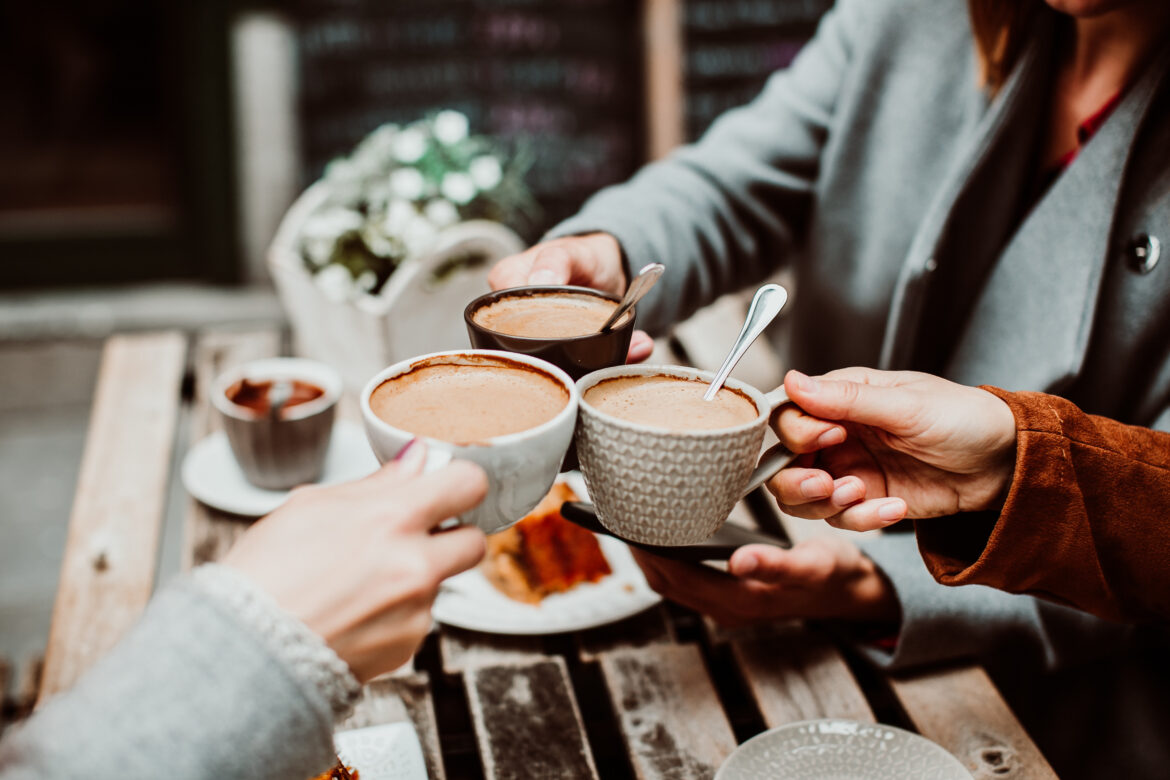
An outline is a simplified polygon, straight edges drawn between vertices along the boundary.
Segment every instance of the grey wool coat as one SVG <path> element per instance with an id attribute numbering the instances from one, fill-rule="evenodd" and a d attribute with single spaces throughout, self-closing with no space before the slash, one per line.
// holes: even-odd
<path id="1" fill-rule="evenodd" d="M 639 307 L 639 325 L 660 332 L 720 294 L 757 283 L 783 266 L 795 270 L 796 286 L 778 347 L 792 367 L 814 374 L 850 365 L 897 369 L 915 367 L 919 340 L 944 332 L 947 338 L 935 371 L 960 382 L 1057 393 L 1095 414 L 1170 431 L 1170 228 L 1170 51 L 1161 49 L 1070 166 L 1037 198 L 1035 144 L 1045 125 L 1058 17 L 1046 17 L 1008 81 L 994 97 L 978 86 L 974 45 L 964 0 L 840 0 L 790 69 L 774 75 L 755 102 L 721 116 L 700 141 L 648 166 L 627 183 L 600 192 L 551 236 L 607 231 L 619 239 L 630 268 L 661 261 L 668 271 Z M 1007 694 L 1062 777 L 1155 776 L 1170 763 L 1170 680 L 1163 664 L 1141 664 L 1151 642 L 1166 657 L 1162 630 L 1112 625 L 1051 603 L 977 587 L 943 588 L 927 576 L 909 534 L 889 534 L 861 545 L 889 577 L 903 606 L 903 625 L 894 655 L 861 648 L 875 662 L 894 669 L 973 655 L 989 666 Z"/>

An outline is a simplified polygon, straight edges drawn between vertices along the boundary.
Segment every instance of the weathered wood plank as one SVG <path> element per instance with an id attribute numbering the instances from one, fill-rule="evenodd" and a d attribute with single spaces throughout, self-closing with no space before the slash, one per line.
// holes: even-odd
<path id="1" fill-rule="evenodd" d="M 455 675 L 476 667 L 531 663 L 545 657 L 542 638 L 538 636 L 491 635 L 442 625 L 439 636 L 439 644 L 444 673 Z"/>
<path id="2" fill-rule="evenodd" d="M 352 714 L 338 726 L 338 730 L 353 729 L 385 724 L 409 721 L 413 724 L 422 746 L 429 779 L 434 780 L 443 780 L 446 776 L 442 760 L 437 721 L 429 679 L 425 673 L 413 673 L 407 676 L 380 677 L 367 684 Z"/>
<path id="3" fill-rule="evenodd" d="M 625 648 L 637 648 L 660 644 L 672 644 L 677 641 L 674 629 L 664 605 L 658 605 L 634 616 L 615 623 L 578 633 L 575 637 L 580 660 L 584 662 L 595 662 L 600 654 L 614 650 Z"/>
<path id="4" fill-rule="evenodd" d="M 528 664 L 470 668 L 463 675 L 484 773 L 488 780 L 526 780 L 530 778 L 597 778 L 598 774 L 584 729 L 583 722 L 564 660 L 558 656 Z"/>
<path id="5" fill-rule="evenodd" d="M 199 335 L 194 348 L 194 395 L 190 427 L 190 441 L 194 444 L 223 428 L 210 402 L 208 394 L 214 381 L 223 371 L 247 361 L 276 356 L 281 344 L 279 331 L 274 328 L 243 331 L 211 331 Z M 251 519 L 234 516 L 208 507 L 193 499 L 189 499 L 182 554 L 183 567 L 188 568 L 219 559 L 248 527 Z"/>
<path id="6" fill-rule="evenodd" d="M 186 339 L 177 332 L 114 337 L 105 346 L 73 508 L 55 604 L 41 689 L 41 699 L 70 687 L 91 664 L 117 642 L 138 617 L 152 593 L 183 376 Z"/>
<path id="7" fill-rule="evenodd" d="M 634 650 L 623 650 L 600 655 L 600 664 L 636 776 L 644 780 L 710 778 L 736 746 L 736 740 L 697 646 L 688 645 L 661 645 Z"/>
<path id="8" fill-rule="evenodd" d="M 651 159 L 660 159 L 685 141 L 684 114 L 684 81 L 683 30 L 681 0 L 647 0 L 643 7 L 643 31 L 646 104 L 651 107 L 647 114 L 647 147 Z"/>
<path id="9" fill-rule="evenodd" d="M 1057 776 L 1014 715 L 982 667 L 968 666 L 959 668 L 919 674 L 909 678 L 891 678 L 894 693 L 921 734 L 943 746 L 965 764 L 977 780 L 1054 780 Z"/>
<path id="10" fill-rule="evenodd" d="M 837 649 L 827 638 L 796 622 L 778 627 L 769 633 L 731 642 L 732 655 L 766 725 L 771 728 L 802 720 L 831 717 L 873 722 L 875 718 L 863 692 Z"/>

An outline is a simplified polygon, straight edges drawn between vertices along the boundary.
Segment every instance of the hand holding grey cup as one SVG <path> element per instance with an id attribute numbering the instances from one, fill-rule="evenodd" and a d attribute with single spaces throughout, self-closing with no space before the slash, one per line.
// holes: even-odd
<path id="1" fill-rule="evenodd" d="M 459 350 L 419 356 L 391 366 L 372 378 L 361 395 L 361 409 L 369 442 L 381 463 L 393 459 L 414 437 L 423 437 L 428 443 L 428 471 L 454 458 L 469 460 L 481 466 L 488 476 L 489 490 L 482 504 L 459 518 L 489 533 L 511 526 L 534 508 L 551 488 L 573 434 L 578 405 L 577 389 L 568 375 L 554 365 L 530 356 L 487 350 Z"/>
<path id="2" fill-rule="evenodd" d="M 600 523 L 620 537 L 645 544 L 676 547 L 705 541 L 721 527 L 737 502 L 788 464 L 795 456 L 778 444 L 757 461 L 771 413 L 788 400 L 782 387 L 765 394 L 737 380 L 729 380 L 713 401 L 701 400 L 713 374 L 680 367 L 634 365 L 599 370 L 579 380 L 580 408 L 575 441 L 582 471 Z"/>

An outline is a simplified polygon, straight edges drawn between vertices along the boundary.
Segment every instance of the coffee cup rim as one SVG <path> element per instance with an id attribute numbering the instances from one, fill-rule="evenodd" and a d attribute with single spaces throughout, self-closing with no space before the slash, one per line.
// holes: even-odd
<path id="1" fill-rule="evenodd" d="M 250 422 L 268 419 L 263 415 L 248 411 L 228 399 L 225 391 L 234 383 L 245 378 L 261 381 L 277 379 L 293 379 L 317 385 L 325 392 L 321 397 L 304 403 L 291 406 L 281 412 L 278 422 L 287 422 L 304 419 L 322 413 L 335 405 L 340 400 L 343 390 L 343 384 L 340 374 L 330 366 L 319 361 L 295 357 L 273 357 L 249 361 L 229 369 L 219 374 L 212 384 L 211 397 L 213 406 L 222 413 L 235 419 Z"/>
<path id="2" fill-rule="evenodd" d="M 621 297 L 602 291 L 587 287 L 571 285 L 527 285 L 496 290 L 486 293 L 474 299 L 464 309 L 464 319 L 468 326 L 477 328 L 488 333 L 522 343 L 538 344 L 549 343 L 574 343 L 609 335 L 633 328 L 636 317 L 636 306 L 630 308 L 621 322 L 604 332 L 598 331 L 577 336 L 559 337 L 528 336 L 508 334 L 493 330 L 473 320 L 473 313 L 489 304 L 508 297 L 528 297 L 538 294 L 587 294 L 617 303 L 621 303 Z"/>
<path id="3" fill-rule="evenodd" d="M 478 442 L 461 444 L 424 436 L 419 437 L 433 445 L 456 448 L 473 447 L 498 447 L 525 440 L 564 424 L 564 419 L 576 414 L 579 402 L 579 395 L 576 385 L 569 375 L 558 367 L 542 359 L 522 354 L 499 350 L 473 349 L 459 349 L 428 353 L 403 360 L 385 368 L 369 380 L 363 390 L 360 398 L 361 412 L 366 424 L 384 432 L 397 434 L 408 439 L 415 438 L 415 434 L 387 423 L 374 413 L 369 402 L 374 390 L 384 382 L 409 371 L 429 361 L 445 358 L 475 356 L 494 358 L 506 362 L 521 363 L 536 369 L 547 375 L 567 390 L 569 397 L 563 409 L 550 419 L 536 426 L 517 432 L 489 438 Z"/>
<path id="4" fill-rule="evenodd" d="M 750 398 L 757 408 L 757 417 L 750 421 L 731 427 L 706 430 L 679 430 L 629 421 L 604 412 L 586 401 L 585 394 L 587 390 L 605 380 L 626 376 L 650 376 L 659 375 L 690 379 L 699 379 L 709 383 L 714 377 L 714 372 L 689 367 L 661 364 L 629 364 L 597 370 L 586 375 L 577 382 L 580 408 L 613 424 L 640 432 L 677 437 L 702 438 L 715 438 L 748 430 L 767 422 L 771 414 L 771 407 L 764 393 L 739 379 L 727 378 L 725 387 L 742 392 Z"/>

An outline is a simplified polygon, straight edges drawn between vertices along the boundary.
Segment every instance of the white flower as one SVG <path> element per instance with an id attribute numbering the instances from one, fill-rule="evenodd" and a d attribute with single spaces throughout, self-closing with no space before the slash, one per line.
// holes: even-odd
<path id="1" fill-rule="evenodd" d="M 388 236 L 399 236 L 404 232 L 407 225 L 417 216 L 418 212 L 414 205 L 409 202 L 401 200 L 395 200 L 390 202 L 385 216 L 381 224 L 381 231 Z"/>
<path id="2" fill-rule="evenodd" d="M 377 276 L 373 270 L 365 270 L 356 278 L 356 286 L 364 292 L 369 293 L 377 283 Z"/>
<path id="3" fill-rule="evenodd" d="M 332 183 L 351 182 L 360 178 L 361 172 L 358 166 L 346 158 L 337 158 L 327 164 L 324 173 L 324 178 Z"/>
<path id="4" fill-rule="evenodd" d="M 429 251 L 437 235 L 437 229 L 427 218 L 419 215 L 408 224 L 402 235 L 402 239 L 409 256 L 419 256 Z"/>
<path id="5" fill-rule="evenodd" d="M 495 157 L 484 155 L 472 160 L 469 167 L 470 176 L 478 188 L 483 191 L 493 190 L 502 180 L 502 168 L 499 162 Z"/>
<path id="6" fill-rule="evenodd" d="M 343 266 L 336 264 L 329 264 L 316 273 L 313 280 L 326 298 L 335 302 L 344 302 L 353 296 L 356 291 L 351 273 Z"/>
<path id="7" fill-rule="evenodd" d="M 445 110 L 438 113 L 434 120 L 433 129 L 435 137 L 444 144 L 449 145 L 460 142 L 468 136 L 469 124 L 467 117 L 458 111 L 450 110 Z"/>
<path id="8" fill-rule="evenodd" d="M 393 158 L 395 146 L 395 140 L 398 134 L 398 126 L 394 124 L 384 124 L 373 131 L 360 143 L 354 153 L 352 157 L 378 166 L 382 166 Z"/>
<path id="9" fill-rule="evenodd" d="M 424 176 L 417 169 L 411 168 L 400 168 L 391 174 L 389 180 L 390 189 L 393 195 L 404 200 L 412 201 L 419 198 L 423 195 L 425 184 Z"/>
<path id="10" fill-rule="evenodd" d="M 453 172 L 444 175 L 440 190 L 443 196 L 457 205 L 465 205 L 474 199 L 477 193 L 477 188 L 471 177 L 464 173 Z"/>
<path id="11" fill-rule="evenodd" d="M 393 151 L 395 159 L 404 164 L 410 164 L 418 161 L 425 154 L 427 147 L 427 138 L 421 129 L 410 127 L 398 133 L 393 142 Z"/>
<path id="12" fill-rule="evenodd" d="M 326 209 L 307 218 L 302 228 L 300 237 L 303 253 L 313 267 L 324 265 L 330 261 L 337 239 L 345 233 L 356 230 L 360 230 L 363 224 L 363 219 L 361 213 L 342 207 L 335 207 Z"/>
<path id="13" fill-rule="evenodd" d="M 459 221 L 460 217 L 459 213 L 455 206 L 449 201 L 441 199 L 436 199 L 429 202 L 424 209 L 424 213 L 427 219 L 439 228 L 443 228 L 451 225 Z"/>

